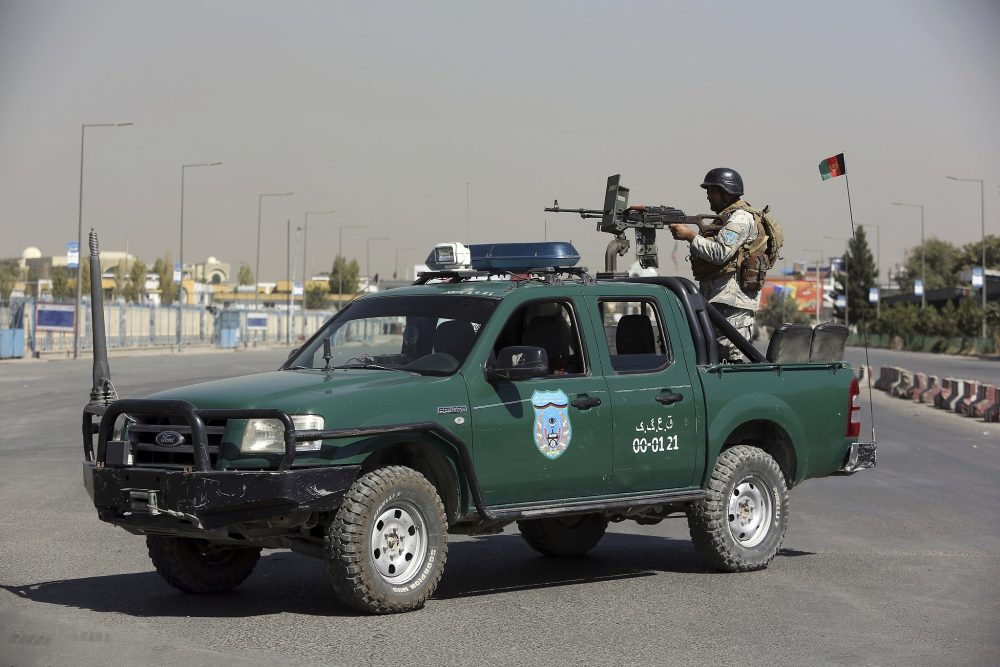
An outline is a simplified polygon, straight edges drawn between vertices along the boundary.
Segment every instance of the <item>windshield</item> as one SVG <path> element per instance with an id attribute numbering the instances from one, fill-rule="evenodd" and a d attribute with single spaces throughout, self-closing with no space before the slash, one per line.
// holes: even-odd
<path id="1" fill-rule="evenodd" d="M 401 370 L 424 374 L 445 375 L 454 373 L 465 360 L 482 328 L 493 312 L 498 300 L 479 297 L 437 295 L 408 296 L 361 299 L 347 306 L 342 315 L 326 325 L 321 335 L 300 350 L 286 365 L 285 369 L 316 368 L 360 368 L 376 370 Z M 328 340 L 330 344 L 328 354 L 323 343 Z"/>

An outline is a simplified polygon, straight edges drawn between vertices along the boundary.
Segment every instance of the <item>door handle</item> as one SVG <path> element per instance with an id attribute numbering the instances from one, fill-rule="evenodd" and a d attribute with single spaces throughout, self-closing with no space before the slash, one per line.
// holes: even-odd
<path id="1" fill-rule="evenodd" d="M 596 397 L 591 397 L 587 398 L 583 398 L 577 399 L 571 402 L 572 406 L 582 410 L 586 410 L 601 405 L 601 399 Z"/>
<path id="2" fill-rule="evenodd" d="M 684 397 L 683 394 L 677 392 L 669 391 L 669 392 L 657 395 L 655 398 L 656 401 L 664 405 L 670 405 L 677 402 L 682 401 Z"/>

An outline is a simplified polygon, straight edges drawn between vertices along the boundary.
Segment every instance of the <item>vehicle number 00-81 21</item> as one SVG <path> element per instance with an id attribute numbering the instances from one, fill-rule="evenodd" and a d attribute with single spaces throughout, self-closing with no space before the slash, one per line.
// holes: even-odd
<path id="1" fill-rule="evenodd" d="M 678 435 L 670 435 L 648 438 L 635 438 L 632 445 L 634 453 L 661 452 L 674 450 L 678 450 Z"/>

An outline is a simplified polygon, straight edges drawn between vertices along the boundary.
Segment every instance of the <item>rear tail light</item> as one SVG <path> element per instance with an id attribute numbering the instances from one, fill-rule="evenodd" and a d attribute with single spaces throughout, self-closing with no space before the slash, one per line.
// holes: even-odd
<path id="1" fill-rule="evenodd" d="M 848 418 L 846 432 L 846 437 L 855 438 L 859 437 L 861 428 L 861 403 L 859 382 L 856 378 L 852 378 L 849 393 L 849 403 Z"/>

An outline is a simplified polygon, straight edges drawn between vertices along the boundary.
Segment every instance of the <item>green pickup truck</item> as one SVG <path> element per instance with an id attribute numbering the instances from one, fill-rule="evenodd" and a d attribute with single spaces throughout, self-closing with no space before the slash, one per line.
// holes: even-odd
<path id="1" fill-rule="evenodd" d="M 551 244 L 439 245 L 428 262 L 433 267 L 412 286 L 363 296 L 342 309 L 276 371 L 178 388 L 143 399 L 93 400 L 84 413 L 84 482 L 101 519 L 145 537 L 154 567 L 172 586 L 189 593 L 226 592 L 250 576 L 263 548 L 288 549 L 324 559 L 338 598 L 360 611 L 383 614 L 420 608 L 436 588 L 447 559 L 448 533 L 489 534 L 515 522 L 529 546 L 549 557 L 579 557 L 597 544 L 611 521 L 657 522 L 672 514 L 686 513 L 695 547 L 711 566 L 728 572 L 766 568 L 782 544 L 788 520 L 788 490 L 808 478 L 850 473 L 875 464 L 875 444 L 858 442 L 860 415 L 858 384 L 842 353 L 802 355 L 802 335 L 815 351 L 820 331 L 792 329 L 785 340 L 790 360 L 781 359 L 781 340 L 768 359 L 740 337 L 748 363 L 719 363 L 716 336 L 737 333 L 700 297 L 692 282 L 677 278 L 594 278 L 579 267 L 572 245 Z"/>

